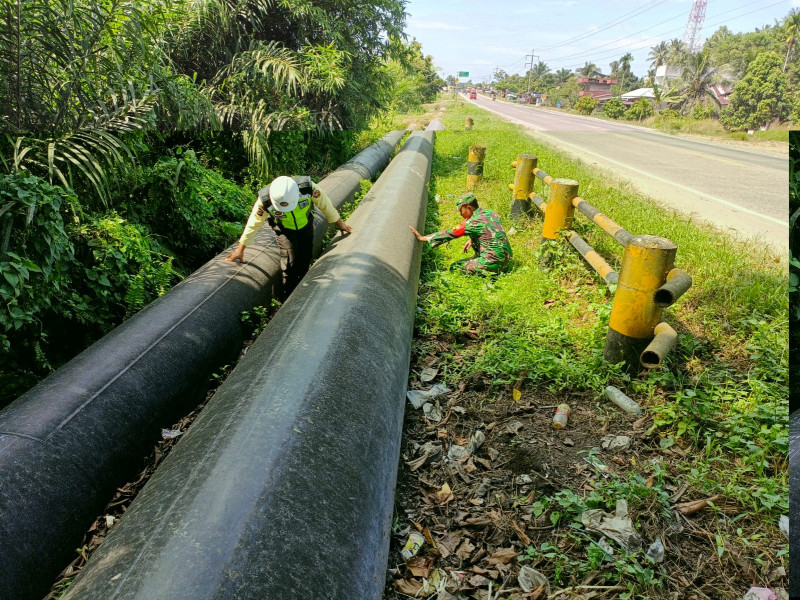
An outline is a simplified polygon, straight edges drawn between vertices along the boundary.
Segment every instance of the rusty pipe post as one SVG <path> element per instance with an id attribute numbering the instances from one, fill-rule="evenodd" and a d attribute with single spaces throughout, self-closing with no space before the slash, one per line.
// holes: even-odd
<path id="1" fill-rule="evenodd" d="M 473 121 L 472 117 L 467 116 L 465 120 L 465 130 L 468 131 L 472 130 L 473 126 Z"/>
<path id="2" fill-rule="evenodd" d="M 515 167 L 515 178 L 513 186 L 512 204 L 510 211 L 510 215 L 512 219 L 516 219 L 531 213 L 531 203 L 529 197 L 533 190 L 533 185 L 534 181 L 533 172 L 537 165 L 537 157 L 529 154 L 523 154 L 518 156 L 517 160 L 513 164 Z"/>
<path id="3" fill-rule="evenodd" d="M 672 268 L 668 273 L 666 279 L 666 283 L 657 290 L 654 295 L 654 300 L 655 304 L 661 307 L 667 307 L 671 305 L 691 287 L 692 279 L 690 275 L 682 270 L 677 268 Z"/>
<path id="4" fill-rule="evenodd" d="M 484 146 L 475 145 L 469 147 L 468 155 L 467 178 L 467 189 L 472 190 L 479 183 L 483 176 L 484 168 L 484 163 L 486 151 L 486 147 Z"/>
<path id="5" fill-rule="evenodd" d="M 649 369 L 659 367 L 666 354 L 675 347 L 677 340 L 677 332 L 668 324 L 664 322 L 660 322 L 654 329 L 655 336 L 650 343 L 641 354 L 640 359 L 641 365 Z"/>
<path id="6" fill-rule="evenodd" d="M 641 354 L 653 338 L 655 326 L 660 322 L 662 308 L 655 303 L 654 294 L 665 282 L 667 275 L 673 268 L 677 247 L 674 243 L 667 239 L 648 235 L 641 235 L 631 238 L 625 248 L 619 275 L 618 287 L 615 294 L 604 353 L 605 360 L 614 363 L 624 361 L 629 370 L 638 369 Z"/>
<path id="7" fill-rule="evenodd" d="M 558 239 L 560 230 L 569 230 L 572 226 L 574 208 L 572 201 L 578 194 L 578 182 L 570 179 L 558 178 L 551 181 L 549 195 L 542 233 L 542 238 L 553 240 Z"/>

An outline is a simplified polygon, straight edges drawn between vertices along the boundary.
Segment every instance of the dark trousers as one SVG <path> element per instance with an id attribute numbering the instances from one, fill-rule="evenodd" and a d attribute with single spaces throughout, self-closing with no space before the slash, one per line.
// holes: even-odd
<path id="1" fill-rule="evenodd" d="M 280 251 L 280 264 L 282 272 L 282 289 L 281 300 L 285 301 L 300 282 L 307 272 L 309 268 L 312 256 L 313 240 L 313 228 L 310 223 L 308 227 L 298 230 L 281 229 L 277 227 L 273 228 L 277 239 Z"/>

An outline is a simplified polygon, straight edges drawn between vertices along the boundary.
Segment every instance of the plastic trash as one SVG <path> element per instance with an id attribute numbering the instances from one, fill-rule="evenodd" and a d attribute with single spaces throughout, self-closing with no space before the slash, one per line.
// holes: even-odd
<path id="1" fill-rule="evenodd" d="M 652 544 L 651 544 L 646 553 L 647 557 L 651 559 L 654 563 L 659 563 L 663 562 L 664 558 L 665 550 L 662 541 L 658 536 Z"/>
<path id="2" fill-rule="evenodd" d="M 778 600 L 778 596 L 771 589 L 760 587 L 751 587 L 745 595 L 744 594 L 743 600 Z"/>
<path id="3" fill-rule="evenodd" d="M 629 552 L 635 552 L 640 550 L 642 546 L 642 541 L 639 535 L 635 530 L 631 519 L 628 514 L 627 500 L 619 499 L 616 504 L 616 514 L 612 515 L 600 509 L 593 509 L 584 511 L 581 516 L 581 520 L 584 526 L 589 530 L 605 535 L 619 544 Z"/>
<path id="4" fill-rule="evenodd" d="M 440 395 L 450 392 L 451 390 L 442 384 L 436 384 L 428 390 L 407 390 L 407 398 L 414 408 L 418 409 L 423 406 L 426 402 L 435 398 Z"/>
<path id="5" fill-rule="evenodd" d="M 553 418 L 553 426 L 557 429 L 561 429 L 566 427 L 569 417 L 571 413 L 570 408 L 567 404 L 560 404 L 557 408 L 556 412 Z"/>
<path id="6" fill-rule="evenodd" d="M 634 401 L 614 386 L 607 386 L 604 391 L 604 395 L 611 401 L 625 411 L 631 414 L 642 415 L 642 408 Z"/>
<path id="7" fill-rule="evenodd" d="M 789 538 L 789 517 L 786 515 L 781 515 L 779 519 L 779 526 L 780 530 L 788 540 Z"/>
<path id="8" fill-rule="evenodd" d="M 607 539 L 603 535 L 597 543 L 597 545 L 609 555 L 613 556 L 614 552 L 613 547 L 609 543 Z"/>
<path id="9" fill-rule="evenodd" d="M 406 562 L 418 553 L 420 549 L 425 542 L 425 539 L 422 533 L 416 532 L 411 532 L 404 547 L 401 551 L 401 555 Z"/>
<path id="10" fill-rule="evenodd" d="M 549 582 L 546 577 L 540 572 L 526 565 L 521 567 L 518 577 L 518 582 L 523 591 L 528 592 L 537 587 L 542 585 L 546 586 L 545 592 L 549 596 L 551 593 Z"/>
<path id="11" fill-rule="evenodd" d="M 601 441 L 602 448 L 612 452 L 623 450 L 629 450 L 631 443 L 630 437 L 626 436 L 618 436 L 611 434 L 602 438 Z"/>
<path id="12" fill-rule="evenodd" d="M 178 429 L 172 429 L 174 430 L 166 429 L 162 429 L 161 434 L 163 439 L 168 440 L 176 438 L 180 436 L 183 432 Z"/>
<path id="13" fill-rule="evenodd" d="M 447 459 L 452 462 L 453 461 L 458 462 L 466 459 L 469 455 L 469 453 L 465 447 L 455 444 L 451 444 L 448 450 Z"/>
<path id="14" fill-rule="evenodd" d="M 429 402 L 427 402 L 422 406 L 425 418 L 435 423 L 440 421 L 443 417 L 441 409 L 438 404 L 438 401 L 435 405 Z"/>
<path id="15" fill-rule="evenodd" d="M 467 444 L 466 449 L 470 454 L 474 454 L 483 444 L 485 440 L 485 435 L 482 431 L 478 430 L 473 434 L 469 443 Z"/>

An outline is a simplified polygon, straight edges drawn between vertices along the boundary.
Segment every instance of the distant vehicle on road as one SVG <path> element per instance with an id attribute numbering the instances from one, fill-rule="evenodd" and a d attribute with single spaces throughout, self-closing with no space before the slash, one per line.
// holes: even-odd
<path id="1" fill-rule="evenodd" d="M 508 93 L 506 97 L 506 99 L 512 102 L 515 102 L 517 98 L 516 94 L 512 93 Z"/>
<path id="2" fill-rule="evenodd" d="M 470 100 L 474 100 L 477 99 L 477 94 L 475 91 L 471 91 L 473 92 L 470 92 L 469 97 Z"/>

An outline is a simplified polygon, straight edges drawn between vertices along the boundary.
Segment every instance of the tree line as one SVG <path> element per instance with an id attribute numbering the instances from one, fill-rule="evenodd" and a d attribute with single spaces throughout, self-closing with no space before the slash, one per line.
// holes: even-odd
<path id="1" fill-rule="evenodd" d="M 0 0 L 0 381 L 0 407 L 236 240 L 254 199 L 253 192 L 277 175 L 306 173 L 318 178 L 387 131 L 392 113 L 432 100 L 442 83 L 420 44 L 405 37 L 405 0 Z"/>
<path id="2" fill-rule="evenodd" d="M 492 83 L 494 87 L 520 93 L 529 89 L 547 95 L 550 104 L 592 112 L 598 104 L 594 99 L 579 96 L 581 77 L 609 77 L 619 80 L 610 90 L 614 97 L 641 87 L 652 87 L 656 97 L 651 102 L 641 101 L 629 116 L 639 119 L 663 108 L 669 110 L 662 116 L 667 117 L 673 114 L 698 118 L 717 118 L 729 130 L 753 129 L 775 123 L 800 121 L 800 62 L 796 46 L 797 37 L 800 32 L 800 9 L 793 9 L 779 22 L 750 32 L 734 34 L 725 26 L 720 27 L 707 39 L 699 52 L 690 52 L 681 40 L 662 41 L 652 47 L 648 56 L 649 68 L 645 76 L 639 77 L 631 71 L 632 54 L 628 52 L 609 64 L 610 72 L 602 73 L 596 64 L 589 61 L 573 71 L 564 68 L 554 71 L 542 60 L 522 75 L 498 71 Z M 709 87 L 715 84 L 722 84 L 732 89 L 729 106 L 722 110 Z M 661 65 L 670 67 L 678 73 L 661 85 L 655 84 L 656 71 Z M 627 111 L 620 101 L 611 101 L 607 113 L 617 118 Z"/>

